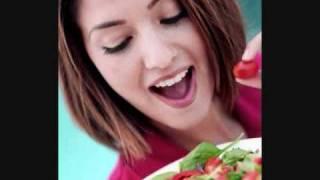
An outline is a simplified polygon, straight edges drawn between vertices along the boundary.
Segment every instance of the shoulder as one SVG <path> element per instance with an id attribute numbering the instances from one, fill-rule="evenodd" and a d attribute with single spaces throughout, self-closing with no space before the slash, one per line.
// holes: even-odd
<path id="1" fill-rule="evenodd" d="M 233 113 L 236 118 L 241 122 L 245 129 L 249 137 L 256 137 L 261 136 L 261 89 L 254 88 L 247 86 L 243 85 L 239 85 L 239 95 L 235 103 L 235 105 Z"/>
<path id="2" fill-rule="evenodd" d="M 251 109 L 256 111 L 253 112 L 257 113 L 260 113 L 261 101 L 261 89 L 251 87 L 239 84 L 239 95 L 236 101 L 236 110 L 246 110 Z M 254 108 L 254 109 L 251 108 L 255 107 Z"/>
<path id="3" fill-rule="evenodd" d="M 123 180 L 128 179 L 133 180 L 138 179 L 142 179 L 149 175 L 160 168 L 184 156 L 187 152 L 186 150 L 172 142 L 170 139 L 159 134 L 150 132 L 145 135 L 145 140 L 149 145 L 151 149 L 151 153 L 146 155 L 146 157 L 142 159 L 136 160 L 132 163 L 128 163 L 125 159 L 124 156 L 120 155 L 117 163 L 109 179 L 114 180 Z"/>
<path id="4" fill-rule="evenodd" d="M 117 163 L 112 172 L 108 178 L 108 180 L 139 180 L 143 178 L 139 176 L 139 175 L 130 168 L 121 156 L 118 159 Z"/>

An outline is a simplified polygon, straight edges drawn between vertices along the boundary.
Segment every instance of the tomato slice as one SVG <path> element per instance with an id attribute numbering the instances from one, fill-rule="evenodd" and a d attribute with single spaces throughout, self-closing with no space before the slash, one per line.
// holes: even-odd
<path id="1" fill-rule="evenodd" d="M 188 178 L 189 177 L 196 175 L 201 175 L 202 173 L 198 170 L 185 170 L 187 171 L 183 171 L 175 175 L 172 179 L 173 180 L 184 180 Z"/>
<path id="2" fill-rule="evenodd" d="M 228 180 L 228 179 L 227 175 L 220 175 L 214 180 Z"/>
<path id="3" fill-rule="evenodd" d="M 227 176 L 229 172 L 233 170 L 234 169 L 230 166 L 226 165 L 222 165 L 220 173 L 219 171 L 215 180 L 228 180 L 228 177 Z"/>
<path id="4" fill-rule="evenodd" d="M 255 157 L 254 161 L 256 164 L 261 165 L 262 165 L 262 158 L 260 157 L 256 158 Z"/>
<path id="5" fill-rule="evenodd" d="M 222 162 L 218 157 L 212 157 L 208 159 L 205 165 L 205 169 L 204 167 L 205 172 L 209 173 L 211 172 L 219 166 Z"/>
<path id="6" fill-rule="evenodd" d="M 223 175 L 227 175 L 228 173 L 229 172 L 233 170 L 233 167 L 225 165 L 225 166 L 222 167 L 220 174 Z"/>
<path id="7" fill-rule="evenodd" d="M 242 180 L 256 180 L 258 178 L 259 174 L 257 171 L 249 171 L 251 172 L 247 172 L 242 178 Z"/>
<path id="8" fill-rule="evenodd" d="M 233 74 L 238 78 L 245 79 L 253 77 L 257 74 L 259 69 L 258 66 L 257 62 L 255 60 L 252 60 L 248 61 L 241 61 L 237 64 L 234 66 L 233 70 Z"/>

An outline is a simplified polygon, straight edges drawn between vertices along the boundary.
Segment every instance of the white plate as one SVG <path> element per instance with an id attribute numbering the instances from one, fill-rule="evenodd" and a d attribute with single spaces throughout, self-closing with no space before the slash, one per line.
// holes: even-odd
<path id="1" fill-rule="evenodd" d="M 251 151 L 259 150 L 259 154 L 262 155 L 262 149 L 261 138 L 252 138 L 248 139 L 244 139 L 240 141 L 235 145 L 232 147 L 238 147 L 245 150 L 253 150 Z M 184 158 L 181 158 L 167 165 L 155 172 L 151 174 L 143 180 L 150 180 L 157 175 L 163 173 L 171 171 L 174 171 L 179 172 L 179 162 Z M 223 147 L 227 146 L 230 142 L 229 143 L 225 143 L 217 146 L 217 147 L 222 149 Z"/>

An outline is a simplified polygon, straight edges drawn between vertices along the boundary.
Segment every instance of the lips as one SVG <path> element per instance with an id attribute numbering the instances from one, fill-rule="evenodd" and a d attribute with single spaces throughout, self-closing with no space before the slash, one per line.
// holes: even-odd
<path id="1" fill-rule="evenodd" d="M 195 75 L 195 71 L 193 67 L 191 66 L 185 71 L 178 73 L 173 77 L 162 81 L 151 87 L 150 90 L 154 95 L 167 105 L 180 108 L 185 107 L 189 105 L 193 102 L 193 98 L 195 93 L 196 86 Z"/>

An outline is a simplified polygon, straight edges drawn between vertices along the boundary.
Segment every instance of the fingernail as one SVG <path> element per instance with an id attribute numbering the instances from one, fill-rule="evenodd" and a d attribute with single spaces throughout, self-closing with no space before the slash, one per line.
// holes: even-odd
<path id="1" fill-rule="evenodd" d="M 250 51 L 246 50 L 245 51 L 242 57 L 242 60 L 245 61 L 251 60 L 251 58 L 248 58 L 249 52 Z"/>

